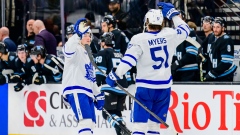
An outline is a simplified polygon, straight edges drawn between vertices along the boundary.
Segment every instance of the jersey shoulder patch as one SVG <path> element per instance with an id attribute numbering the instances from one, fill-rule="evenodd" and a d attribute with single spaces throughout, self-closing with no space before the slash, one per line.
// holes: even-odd
<path id="1" fill-rule="evenodd" d="M 227 35 L 224 35 L 224 39 L 226 39 L 231 38 Z"/>

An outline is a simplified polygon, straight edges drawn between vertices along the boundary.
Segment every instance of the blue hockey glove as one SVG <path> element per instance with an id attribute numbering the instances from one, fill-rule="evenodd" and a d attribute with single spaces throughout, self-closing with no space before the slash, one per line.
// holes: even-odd
<path id="1" fill-rule="evenodd" d="M 89 31 L 90 27 L 88 26 L 86 26 L 86 22 L 87 22 L 86 18 L 81 18 L 75 23 L 74 28 L 74 30 L 78 35 L 80 38 L 81 40 L 82 38 L 82 36 Z"/>
<path id="2" fill-rule="evenodd" d="M 116 81 L 120 79 L 116 74 L 116 72 L 115 74 L 116 68 L 113 68 L 111 72 L 110 72 L 106 78 L 106 83 L 112 87 L 116 87 L 117 86 Z"/>
<path id="3" fill-rule="evenodd" d="M 94 104 L 97 109 L 98 110 L 102 110 L 104 105 L 105 100 L 104 102 L 105 99 L 104 92 L 101 92 L 101 93 L 95 96 L 95 100 L 96 99 L 94 103 Z"/>
<path id="4" fill-rule="evenodd" d="M 207 75 L 205 76 L 203 81 L 212 81 L 217 78 L 218 75 L 216 75 L 218 74 L 212 71 L 209 71 Z"/>
<path id="5" fill-rule="evenodd" d="M 157 6 L 162 7 L 162 12 L 164 17 L 169 18 L 167 19 L 172 20 L 172 16 L 173 17 L 177 15 L 179 15 L 179 12 L 175 9 L 174 5 L 170 3 L 160 2 L 157 4 Z"/>

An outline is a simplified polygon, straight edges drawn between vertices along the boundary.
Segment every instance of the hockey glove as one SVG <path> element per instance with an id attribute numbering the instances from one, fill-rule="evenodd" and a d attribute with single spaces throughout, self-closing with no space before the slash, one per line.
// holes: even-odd
<path id="1" fill-rule="evenodd" d="M 12 75 L 10 78 L 11 82 L 16 83 L 20 82 L 22 79 L 19 75 Z"/>
<path id="2" fill-rule="evenodd" d="M 116 87 L 117 86 L 116 81 L 120 79 L 116 74 L 116 72 L 115 74 L 116 68 L 113 68 L 111 72 L 110 72 L 106 78 L 106 83 L 112 87 Z"/>
<path id="3" fill-rule="evenodd" d="M 171 71 L 172 75 L 174 75 L 177 69 L 181 67 L 182 65 L 181 61 L 176 60 L 171 66 Z"/>
<path id="4" fill-rule="evenodd" d="M 213 71 L 209 71 L 207 75 L 205 76 L 203 81 L 212 81 L 217 78 L 218 75 L 216 75 L 218 74 Z"/>
<path id="5" fill-rule="evenodd" d="M 82 38 L 82 36 L 89 31 L 90 27 L 88 26 L 86 26 L 86 22 L 87 22 L 86 18 L 80 18 L 76 23 L 74 26 L 74 30 L 80 38 L 81 40 Z"/>
<path id="6" fill-rule="evenodd" d="M 0 74 L 0 85 L 2 85 L 8 83 L 9 83 L 10 77 L 12 75 L 8 74 L 5 75 L 1 74 Z"/>
<path id="7" fill-rule="evenodd" d="M 97 109 L 98 110 L 102 110 L 104 105 L 105 100 L 104 102 L 105 99 L 104 92 L 101 92 L 101 93 L 95 96 L 95 100 L 94 104 Z"/>
<path id="8" fill-rule="evenodd" d="M 26 85 L 24 81 L 20 81 L 22 82 L 18 82 L 17 85 L 14 86 L 15 93 L 16 92 L 17 92 L 21 91 L 24 87 Z"/>
<path id="9" fill-rule="evenodd" d="M 35 78 L 34 83 L 34 84 L 39 85 L 46 83 L 47 83 L 46 78 L 43 74 L 42 76 L 39 76 Z"/>
<path id="10" fill-rule="evenodd" d="M 167 19 L 172 20 L 172 16 L 173 17 L 177 15 L 179 15 L 179 12 L 175 9 L 174 5 L 170 3 L 160 2 L 157 4 L 157 6 L 162 7 L 162 12 L 164 17 L 169 18 Z"/>

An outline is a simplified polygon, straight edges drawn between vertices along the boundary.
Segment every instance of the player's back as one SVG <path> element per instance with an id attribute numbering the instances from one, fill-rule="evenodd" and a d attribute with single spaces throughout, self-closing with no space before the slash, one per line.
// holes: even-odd
<path id="1" fill-rule="evenodd" d="M 137 62 L 137 70 L 138 72 L 136 80 L 137 86 L 143 87 L 154 88 L 166 88 L 170 87 L 172 83 L 171 68 L 170 68 L 175 48 L 176 50 L 176 45 L 180 44 L 183 40 L 177 40 L 177 35 L 175 30 L 170 28 L 165 28 L 158 32 L 148 32 L 139 34 L 133 37 L 132 41 L 134 42 L 132 43 L 139 45 L 142 50 L 142 54 L 139 58 Z"/>

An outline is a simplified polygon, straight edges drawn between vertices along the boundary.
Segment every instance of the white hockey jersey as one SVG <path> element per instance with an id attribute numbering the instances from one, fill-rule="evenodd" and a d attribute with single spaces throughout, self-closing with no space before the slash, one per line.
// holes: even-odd
<path id="1" fill-rule="evenodd" d="M 100 91 L 96 83 L 95 70 L 92 64 L 91 63 L 87 53 L 84 47 L 80 45 L 79 39 L 80 41 L 80 39 L 77 34 L 74 34 L 66 43 L 63 48 L 63 52 L 65 57 L 65 61 L 63 75 L 62 81 L 63 89 L 63 94 L 64 98 L 67 94 L 76 93 L 83 93 L 89 96 L 90 97 L 94 98 L 94 95 L 96 95 L 100 93 Z"/>
<path id="2" fill-rule="evenodd" d="M 133 66 L 137 66 L 136 86 L 139 87 L 149 88 L 156 89 L 162 89 L 171 87 L 172 84 L 171 67 L 172 58 L 177 45 L 183 42 L 188 36 L 190 31 L 188 25 L 176 15 L 173 19 L 174 25 L 177 26 L 175 29 L 169 28 L 164 28 L 160 31 L 156 32 L 147 32 L 138 34 L 132 37 L 127 50 L 118 67 L 116 71 L 116 74 L 121 77 Z"/>

